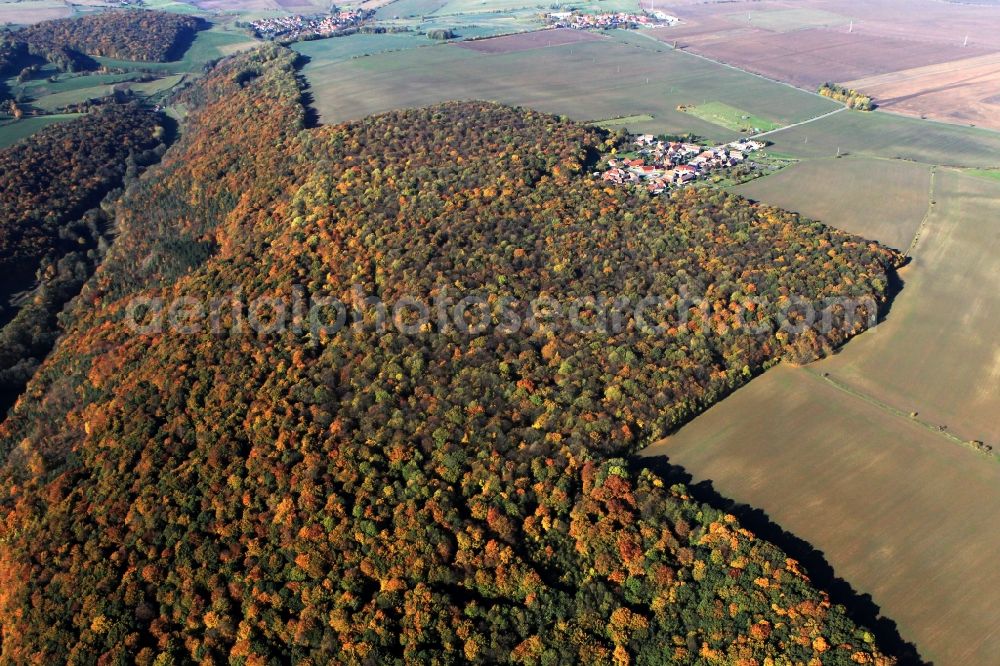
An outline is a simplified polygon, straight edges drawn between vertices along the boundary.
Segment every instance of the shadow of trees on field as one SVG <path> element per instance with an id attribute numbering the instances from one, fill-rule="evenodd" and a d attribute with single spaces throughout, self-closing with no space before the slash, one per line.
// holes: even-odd
<path id="1" fill-rule="evenodd" d="M 296 77 L 297 84 L 300 92 L 300 102 L 304 110 L 304 123 L 306 128 L 314 128 L 320 126 L 320 121 L 319 114 L 314 105 L 315 99 L 310 85 L 308 81 L 302 73 L 302 69 L 311 61 L 310 57 L 299 53 L 294 60 L 293 65 L 297 72 Z"/>
<path id="2" fill-rule="evenodd" d="M 181 60 L 194 43 L 198 33 L 211 27 L 210 22 L 198 17 L 193 17 L 196 22 L 194 29 L 181 31 L 174 42 L 169 49 L 164 59 L 167 62 L 173 62 Z"/>
<path id="3" fill-rule="evenodd" d="M 852 621 L 867 628 L 875 637 L 880 649 L 898 659 L 900 665 L 929 666 L 934 664 L 921 658 L 916 646 L 902 638 L 894 621 L 882 615 L 881 610 L 868 593 L 860 593 L 848 582 L 838 576 L 822 552 L 804 540 L 785 530 L 761 510 L 724 497 L 715 489 L 710 479 L 695 483 L 693 477 L 683 468 L 670 462 L 666 455 L 645 458 L 633 458 L 632 464 L 638 469 L 648 468 L 663 478 L 668 485 L 677 483 L 685 485 L 694 499 L 713 508 L 735 515 L 743 526 L 762 539 L 769 541 L 802 564 L 813 584 L 828 593 L 832 602 L 844 606 Z"/>

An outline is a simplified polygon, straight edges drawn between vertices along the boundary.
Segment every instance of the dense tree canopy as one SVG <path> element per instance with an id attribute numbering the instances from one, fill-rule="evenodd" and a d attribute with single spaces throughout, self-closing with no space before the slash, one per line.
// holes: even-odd
<path id="1" fill-rule="evenodd" d="M 794 295 L 884 298 L 887 273 L 899 257 L 877 245 L 726 194 L 692 190 L 659 200 L 601 185 L 582 170 L 609 138 L 598 131 L 534 112 L 485 103 L 455 103 L 382 115 L 340 126 L 306 130 L 289 51 L 271 47 L 223 63 L 184 96 L 193 118 L 179 144 L 121 199 L 118 243 L 66 318 L 68 331 L 0 432 L 6 458 L 0 485 L 0 607 L 6 661 L 148 663 L 191 661 L 250 663 L 766 663 L 887 663 L 868 634 L 854 624 L 779 550 L 647 471 L 636 472 L 624 458 L 783 355 L 839 343 L 808 329 L 794 341 L 776 328 L 778 308 Z M 481 295 L 489 308 L 507 299 L 664 295 L 672 306 L 650 312 L 662 329 L 654 336 L 629 320 L 620 328 L 579 332 L 549 321 L 508 335 L 493 329 L 477 334 L 430 322 L 413 332 L 363 325 L 330 332 L 239 333 L 234 327 L 245 312 L 226 311 L 217 330 L 138 334 L 125 323 L 130 297 L 286 296 L 298 286 L 306 299 L 330 296 L 350 301 L 352 284 L 388 302 L 454 293 Z M 684 325 L 675 306 L 686 288 L 706 296 L 707 325 Z M 766 322 L 764 335 L 741 334 L 739 321 Z M 750 294 L 769 297 L 746 313 Z"/>
<path id="2" fill-rule="evenodd" d="M 0 152 L 0 269 L 5 277 L 0 290 L 0 413 L 5 413 L 59 333 L 55 317 L 66 301 L 76 295 L 97 264 L 107 241 L 110 200 L 127 178 L 137 176 L 141 167 L 156 161 L 165 148 L 158 138 L 162 132 L 157 114 L 130 104 L 104 106 L 74 121 L 49 127 Z"/>
<path id="3" fill-rule="evenodd" d="M 863 111 L 872 111 L 876 106 L 870 97 L 856 90 L 848 88 L 844 86 L 827 82 L 822 85 L 818 90 L 819 94 L 844 103 L 848 108 Z"/>
<path id="4" fill-rule="evenodd" d="M 11 74 L 17 73 L 18 64 L 27 54 L 27 49 L 25 43 L 10 36 L 0 34 L 0 76 L 7 76 Z"/>
<path id="5" fill-rule="evenodd" d="M 177 58 L 177 47 L 183 45 L 200 26 L 202 22 L 197 18 L 176 13 L 153 11 L 124 10 L 103 12 L 76 17 L 41 22 L 18 31 L 15 37 L 42 53 L 66 48 L 91 56 L 101 56 L 123 60 L 164 61 Z"/>
<path id="6" fill-rule="evenodd" d="M 65 224 L 80 217 L 85 210 L 96 205 L 109 190 L 120 184 L 127 169 L 129 158 L 135 159 L 160 144 L 158 115 L 133 104 L 103 106 L 73 122 L 50 125 L 30 137 L 0 151 L 0 272 L 7 274 L 27 270 L 33 272 L 39 260 L 57 244 L 74 241 L 59 237 Z"/>

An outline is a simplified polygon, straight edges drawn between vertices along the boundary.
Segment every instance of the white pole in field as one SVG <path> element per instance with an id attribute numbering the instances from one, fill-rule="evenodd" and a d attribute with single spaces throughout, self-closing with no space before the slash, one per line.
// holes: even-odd
<path id="1" fill-rule="evenodd" d="M 967 46 L 968 45 L 969 37 L 970 36 L 966 35 L 965 38 L 963 45 L 963 47 Z"/>
<path id="2" fill-rule="evenodd" d="M 851 20 L 849 29 L 849 33 L 853 33 L 853 20 Z"/>

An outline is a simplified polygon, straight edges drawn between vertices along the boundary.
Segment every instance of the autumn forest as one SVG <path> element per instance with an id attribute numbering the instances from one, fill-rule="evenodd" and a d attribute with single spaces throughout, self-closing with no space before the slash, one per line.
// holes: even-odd
<path id="1" fill-rule="evenodd" d="M 111 212 L 117 236 L 97 270 L 60 315 L 62 336 L 0 429 L 4 464 L 0 470 L 0 599 L 4 659 L 13 663 L 546 663 L 891 663 L 865 628 L 858 626 L 783 552 L 629 459 L 638 448 L 664 435 L 776 361 L 816 359 L 861 329 L 780 331 L 777 317 L 792 296 L 884 304 L 899 255 L 875 244 L 718 191 L 689 189 L 662 199 L 604 186 L 584 174 L 594 155 L 615 147 L 615 135 L 529 110 L 471 101 L 389 113 L 338 126 L 307 128 L 292 51 L 270 46 L 222 63 L 178 99 L 191 111 L 182 137 L 144 177 L 130 180 Z M 205 298 L 224 293 L 281 297 L 293 289 L 348 300 L 354 284 L 386 301 L 447 291 L 478 294 L 488 305 L 546 295 L 562 298 L 663 295 L 667 305 L 653 312 L 657 336 L 628 321 L 620 328 L 573 331 L 543 323 L 512 336 L 428 325 L 413 334 L 361 325 L 336 332 L 251 334 L 227 326 L 184 334 L 135 332 L 126 321 L 134 297 Z M 6 261 L 38 261 L 80 204 L 49 196 L 51 214 L 25 195 L 31 184 L 5 180 L 3 197 L 45 220 L 29 234 L 3 223 Z M 156 148 L 151 117 L 110 109 L 40 138 L 97 143 L 96 124 L 136 133 L 129 155 Z M 677 305 L 692 290 L 709 303 L 703 326 L 683 319 Z"/>

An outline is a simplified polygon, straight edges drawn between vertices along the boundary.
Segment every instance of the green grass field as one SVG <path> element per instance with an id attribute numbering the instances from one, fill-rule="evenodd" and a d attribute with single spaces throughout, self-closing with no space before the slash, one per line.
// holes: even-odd
<path id="1" fill-rule="evenodd" d="M 628 116 L 617 118 L 613 118 L 595 121 L 592 123 L 601 127 L 610 128 L 615 128 L 626 127 L 631 125 L 635 125 L 639 123 L 648 123 L 653 121 L 654 117 L 648 114 L 641 114 L 639 115 Z"/>
<path id="2" fill-rule="evenodd" d="M 37 78 L 18 85 L 14 79 L 8 80 L 7 84 L 9 89 L 16 93 L 20 91 L 33 98 L 37 98 L 45 95 L 61 93 L 93 87 L 97 85 L 106 85 L 134 79 L 140 75 L 136 73 L 102 74 L 65 74 L 59 73 L 55 82 L 49 81 L 45 78 Z"/>
<path id="3" fill-rule="evenodd" d="M 995 566 L 1000 533 L 991 527 L 1000 510 L 1000 465 L 914 422 L 842 390 L 809 369 L 778 366 L 708 410 L 669 439 L 648 448 L 643 455 L 665 456 L 691 473 L 696 481 L 710 479 L 716 492 L 764 511 L 771 520 L 821 551 L 837 575 L 871 596 L 886 616 L 897 622 L 903 639 L 915 642 L 924 658 L 940 665 L 992 663 L 1000 650 L 1000 635 L 994 630 L 997 605 L 1000 601 L 1000 568 Z"/>
<path id="4" fill-rule="evenodd" d="M 112 93 L 116 84 L 103 84 L 87 87 L 75 88 L 51 94 L 43 95 L 31 101 L 32 106 L 50 113 L 74 104 L 82 103 L 90 99 L 100 98 Z M 185 74 L 173 74 L 147 82 L 129 84 L 129 88 L 141 97 L 151 96 L 164 91 L 179 83 Z M 92 77 L 81 77 L 85 80 Z"/>
<path id="5" fill-rule="evenodd" d="M 157 63 L 118 60 L 100 57 L 94 59 L 109 67 L 116 67 L 151 70 L 171 74 L 193 72 L 199 72 L 207 62 L 229 55 L 259 43 L 246 34 L 236 30 L 218 26 L 199 32 L 191 46 L 181 59 L 175 62 Z"/>
<path id="6" fill-rule="evenodd" d="M 172 0 L 144 0 L 144 6 L 147 8 L 162 11 L 194 15 L 202 15 L 206 13 L 193 4 Z"/>
<path id="7" fill-rule="evenodd" d="M 638 0 L 596 0 L 580 3 L 545 2 L 541 0 L 396 0 L 376 9 L 376 18 L 382 20 L 398 18 L 447 17 L 467 22 L 483 14 L 497 14 L 522 18 L 529 15 L 536 15 L 541 12 L 554 11 L 558 8 L 567 9 L 571 8 L 586 12 L 597 12 L 638 11 Z"/>
<path id="8" fill-rule="evenodd" d="M 151 81 L 147 82 L 129 84 L 129 89 L 141 96 L 148 97 L 162 93 L 169 90 L 181 82 L 186 75 L 184 74 L 175 74 Z"/>
<path id="9" fill-rule="evenodd" d="M 976 168 L 1000 168 L 1000 133 L 974 128 L 938 123 L 877 112 L 871 113 L 839 113 L 813 123 L 778 133 L 768 137 L 775 145 L 774 150 L 800 157 L 831 157 L 836 155 L 838 150 L 854 154 L 906 159 L 931 164 Z"/>
<path id="10" fill-rule="evenodd" d="M 978 177 L 996 180 L 1000 180 L 1000 170 L 992 169 L 970 169 L 967 173 Z"/>
<path id="11" fill-rule="evenodd" d="M 98 85 L 80 88 L 43 96 L 32 100 L 31 105 L 48 112 L 54 112 L 69 105 L 81 103 L 93 98 L 104 97 L 112 92 L 113 85 Z"/>
<path id="12" fill-rule="evenodd" d="M 95 58 L 98 62 L 109 67 L 129 69 L 134 71 L 112 74 L 90 73 L 70 74 L 58 72 L 53 66 L 45 66 L 35 78 L 20 85 L 12 78 L 4 82 L 12 94 L 23 93 L 33 108 L 52 113 L 71 105 L 82 103 L 89 99 L 102 97 L 111 93 L 115 84 L 133 80 L 141 76 L 140 71 L 153 70 L 161 77 L 153 81 L 131 84 L 130 88 L 141 96 L 150 97 L 168 90 L 180 82 L 184 74 L 199 74 L 208 62 L 252 46 L 257 43 L 240 30 L 232 26 L 218 24 L 207 30 L 199 32 L 191 47 L 178 62 L 158 63 L 123 61 L 106 58 Z M 27 119 L 19 123 L 0 128 L 0 144 L 7 137 L 11 137 L 8 144 L 30 134 L 47 123 L 41 119 Z M 49 76 L 56 76 L 56 81 L 48 81 Z"/>
<path id="13" fill-rule="evenodd" d="M 439 16 L 469 14 L 473 14 L 481 12 L 508 12 L 525 9 L 536 11 L 548 11 L 548 7 L 553 3 L 547 3 L 542 0 L 449 0 L 434 13 Z"/>
<path id="14" fill-rule="evenodd" d="M 460 39 L 480 38 L 540 29 L 544 24 L 535 12 L 486 12 L 482 13 L 444 16 L 432 16 L 417 23 L 415 29 L 423 32 L 434 29 L 444 28 L 453 30 Z"/>
<path id="15" fill-rule="evenodd" d="M 774 175 L 752 181 L 733 190 L 739 194 L 793 211 L 836 227 L 905 251 L 909 246 L 929 207 L 930 166 L 910 162 L 860 157 L 846 157 L 841 159 L 827 158 L 805 160 Z"/>
<path id="16" fill-rule="evenodd" d="M 65 122 L 76 118 L 80 114 L 61 114 L 21 119 L 17 121 L 5 121 L 0 126 L 0 149 L 5 148 L 49 125 L 61 122 Z"/>
<path id="17" fill-rule="evenodd" d="M 310 59 L 303 70 L 308 78 L 309 73 L 319 67 L 361 56 L 389 51 L 431 46 L 437 43 L 418 33 L 392 33 L 390 34 L 360 34 L 296 43 L 290 48 Z"/>
<path id="18" fill-rule="evenodd" d="M 742 110 L 721 102 L 710 102 L 685 107 L 685 112 L 698 118 L 736 132 L 767 131 L 777 129 L 781 124 L 759 116 L 750 114 Z"/>
<path id="19" fill-rule="evenodd" d="M 655 42 L 642 47 L 610 39 L 506 54 L 486 55 L 451 45 L 379 54 L 347 61 L 324 63 L 317 58 L 305 73 L 323 122 L 337 122 L 395 108 L 421 106 L 452 99 L 486 99 L 527 106 L 587 121 L 628 116 L 644 118 L 627 129 L 635 131 L 670 132 L 690 131 L 715 140 L 731 140 L 738 133 L 675 110 L 678 104 L 705 99 L 716 100 L 784 124 L 810 118 L 838 107 L 831 101 L 667 49 L 657 50 Z"/>
<path id="20" fill-rule="evenodd" d="M 584 13 L 592 13 L 625 12 L 638 13 L 641 9 L 639 0 L 591 0 L 578 3 L 559 3 L 563 6 L 560 8 L 567 12 L 570 8 Z M 646 5 L 647 10 L 650 6 Z"/>
<path id="21" fill-rule="evenodd" d="M 447 3 L 447 0 L 396 0 L 375 10 L 375 17 L 378 19 L 390 19 L 396 17 L 404 18 L 413 17 L 420 17 L 432 14 L 444 7 Z"/>

